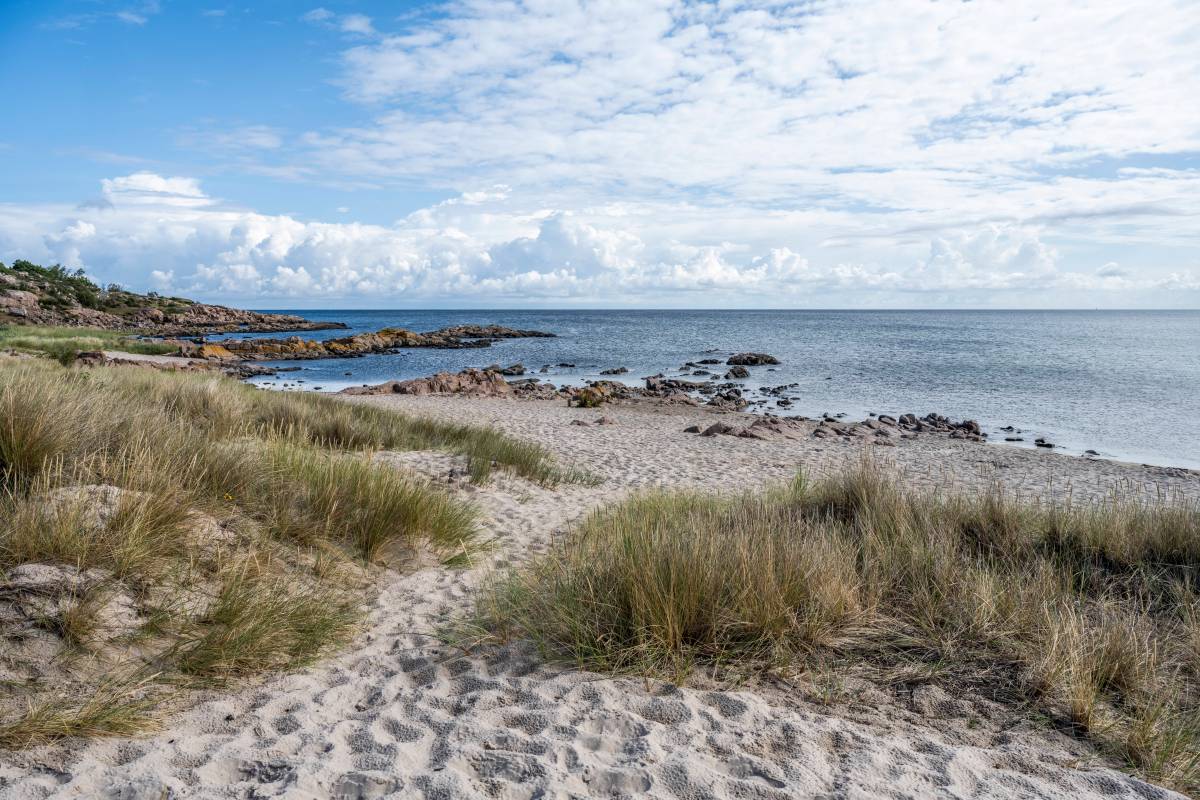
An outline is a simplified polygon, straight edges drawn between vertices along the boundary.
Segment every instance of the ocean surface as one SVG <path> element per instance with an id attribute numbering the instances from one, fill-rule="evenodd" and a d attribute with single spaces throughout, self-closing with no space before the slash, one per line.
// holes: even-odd
<path id="1" fill-rule="evenodd" d="M 616 379 L 640 386 L 645 375 L 688 376 L 678 370 L 684 363 L 744 351 L 768 352 L 783 362 L 775 368 L 753 367 L 745 384 L 750 400 L 761 387 L 798 384 L 787 392 L 794 404 L 785 411 L 771 402 L 759 408 L 780 414 L 843 414 L 858 420 L 870 413 L 940 413 L 955 419 L 977 419 L 994 441 L 1018 434 L 1029 447 L 1039 435 L 1071 454 L 1091 449 L 1111 459 L 1200 469 L 1200 311 L 310 311 L 292 311 L 312 320 L 345 321 L 351 330 L 304 333 L 305 338 L 323 339 L 394 326 L 423 331 L 464 323 L 496 324 L 556 333 L 556 338 L 501 341 L 485 349 L 440 350 L 418 349 L 361 358 L 276 363 L 301 369 L 254 382 L 274 388 L 292 387 L 333 391 L 350 386 L 429 375 L 437 371 L 522 362 L 529 373 L 562 386 L 599 378 L 601 370 L 624 366 L 631 372 Z M 1011 424 L 1019 434 L 998 431 Z"/>

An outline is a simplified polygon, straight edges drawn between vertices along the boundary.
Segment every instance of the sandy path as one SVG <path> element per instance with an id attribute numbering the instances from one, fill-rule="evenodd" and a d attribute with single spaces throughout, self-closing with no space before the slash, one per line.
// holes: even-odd
<path id="1" fill-rule="evenodd" d="M 617 425 L 571 426 L 572 419 L 595 420 L 600 412 L 566 408 L 560 403 L 452 398 L 386 397 L 359 399 L 461 421 L 487 422 L 543 443 L 561 457 L 605 477 L 601 486 L 547 490 L 503 476 L 484 488 L 457 488 L 483 508 L 485 537 L 496 541 L 485 563 L 468 570 L 429 569 L 383 578 L 364 633 L 348 652 L 305 671 L 225 695 L 214 693 L 169 721 L 166 732 L 138 740 L 104 740 L 22 754 L 16 762 L 0 763 L 0 797 L 226 798 L 307 797 L 513 798 L 643 796 L 664 798 L 903 797 L 1166 797 L 1170 794 L 1095 763 L 1082 744 L 1047 733 L 987 702 L 954 698 L 928 686 L 900 699 L 866 686 L 845 686 L 832 706 L 814 703 L 784 686 L 761 692 L 682 689 L 543 666 L 520 648 L 464 656 L 441 648 L 425 634 L 469 607 L 471 593 L 488 569 L 541 551 L 587 510 L 640 486 L 659 484 L 733 489 L 789 477 L 799 465 L 818 473 L 858 459 L 860 446 L 814 440 L 769 442 L 683 435 L 683 426 L 713 419 L 706 411 L 605 408 Z M 1199 476 L 942 440 L 907 442 L 885 452 L 915 480 L 937 484 L 952 476 L 971 483 L 998 478 L 1026 492 L 1104 493 L 1118 486 L 1200 493 Z M 382 454 L 440 480 L 455 463 L 442 453 Z"/>

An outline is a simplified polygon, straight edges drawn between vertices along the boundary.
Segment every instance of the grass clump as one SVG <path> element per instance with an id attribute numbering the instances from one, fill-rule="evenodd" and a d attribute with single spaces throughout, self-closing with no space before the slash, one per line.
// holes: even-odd
<path id="1" fill-rule="evenodd" d="M 65 365 L 73 363 L 80 352 L 103 350 L 109 350 L 148 355 L 166 355 L 178 353 L 179 346 L 165 342 L 142 340 L 119 331 L 83 328 L 46 326 L 9 326 L 0 326 L 0 347 L 24 352 L 45 354 Z"/>
<path id="2" fill-rule="evenodd" d="M 108 679 L 81 697 L 44 696 L 29 704 L 21 715 L 12 721 L 0 721 L 0 748 L 17 749 L 71 737 L 130 736 L 147 732 L 158 727 L 153 711 L 153 702 L 145 696 L 146 682 L 115 679 Z"/>
<path id="3" fill-rule="evenodd" d="M 1194 504 L 1115 497 L 1090 506 L 1022 504 L 996 491 L 973 495 L 938 496 L 909 489 L 896 477 L 868 465 L 816 484 L 799 477 L 789 486 L 734 497 L 685 492 L 652 492 L 592 514 L 577 533 L 531 564 L 497 576 L 480 594 L 475 623 L 488 638 L 530 638 L 549 656 L 591 669 L 683 679 L 696 667 L 735 672 L 861 670 L 885 682 L 918 674 L 1037 709 L 1150 777 L 1193 792 L 1200 788 L 1200 676 L 1196 669 L 1196 610 L 1200 601 L 1200 513 Z"/>
<path id="4" fill-rule="evenodd" d="M 355 600 L 336 588 L 313 580 L 297 585 L 292 577 L 263 567 L 251 558 L 224 571 L 218 595 L 193 635 L 180 643 L 177 652 L 179 670 L 186 675 L 211 678 L 244 675 L 271 668 L 292 668 L 309 663 L 319 655 L 345 643 L 358 617 Z"/>

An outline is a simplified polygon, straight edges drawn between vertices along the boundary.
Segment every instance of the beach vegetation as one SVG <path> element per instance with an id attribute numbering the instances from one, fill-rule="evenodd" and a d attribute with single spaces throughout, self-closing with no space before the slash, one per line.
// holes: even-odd
<path id="1" fill-rule="evenodd" d="M 73 363 L 80 352 L 107 350 L 148 355 L 170 355 L 179 353 L 179 345 L 160 340 L 144 340 L 120 331 L 86 328 L 49 326 L 5 325 L 0 327 L 0 348 L 26 353 L 44 354 L 66 365 Z"/>
<path id="2" fill-rule="evenodd" d="M 1200 678 L 1197 668 L 1197 610 L 1200 606 L 1200 513 L 1194 503 L 1169 498 L 1115 495 L 1097 503 L 1023 502 L 997 488 L 977 493 L 933 493 L 908 486 L 899 476 L 868 463 L 832 478 L 812 481 L 801 475 L 788 485 L 751 493 L 726 495 L 687 491 L 652 491 L 595 512 L 541 558 L 495 575 L 479 594 L 476 615 L 464 629 L 471 641 L 532 640 L 547 657 L 591 670 L 685 681 L 698 670 L 748 681 L 758 676 L 855 675 L 896 687 L 931 681 L 998 699 L 1080 737 L 1153 780 L 1191 792 L 1200 790 Z"/>
<path id="3" fill-rule="evenodd" d="M 0 602 L 8 604 L 6 670 L 28 678 L 0 684 L 0 747 L 77 734 L 129 733 L 148 717 L 146 699 L 164 687 L 235 678 L 303 665 L 347 641 L 358 625 L 374 571 L 385 565 L 402 568 L 417 554 L 460 560 L 476 548 L 476 508 L 378 455 L 385 450 L 442 449 L 468 459 L 482 477 L 500 468 L 549 484 L 564 476 L 544 450 L 488 429 L 432 422 L 317 395 L 272 393 L 211 373 L 176 373 L 136 367 L 65 368 L 47 359 L 0 360 L 0 589 Z M 123 683 L 119 703 L 110 682 L 119 663 Z M 43 646 L 46 634 L 58 643 L 57 649 Z"/>

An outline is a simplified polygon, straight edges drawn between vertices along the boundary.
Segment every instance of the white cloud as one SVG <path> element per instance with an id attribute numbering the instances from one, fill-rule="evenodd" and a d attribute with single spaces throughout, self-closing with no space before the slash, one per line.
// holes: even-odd
<path id="1" fill-rule="evenodd" d="M 779 229 L 746 230 L 743 237 L 708 244 L 697 237 L 664 236 L 661 224 L 645 225 L 638 209 L 618 205 L 581 212 L 513 206 L 507 191 L 485 189 L 421 210 L 389 226 L 305 221 L 227 207 L 208 197 L 194 179 L 142 172 L 103 181 L 109 207 L 72 208 L 64 206 L 7 207 L 0 217 L 0 259 L 20 257 L 84 267 L 102 280 L 152 288 L 225 300 L 283 298 L 338 303 L 498 301 L 511 303 L 760 306 L 891 304 L 922 305 L 932 293 L 961 293 L 981 305 L 1012 297 L 1012 291 L 1036 289 L 1066 305 L 1081 292 L 1113 292 L 1122 305 L 1140 292 L 1147 301 L 1166 298 L 1179 305 L 1200 287 L 1195 269 L 1179 270 L 1161 278 L 1132 278 L 1106 266 L 1085 271 L 1063 269 L 1057 249 L 1041 240 L 1037 230 L 1015 225 L 994 225 L 925 238 L 882 260 L 854 260 L 815 246 L 809 251 L 770 245 Z M 660 221 L 676 211 L 661 206 L 655 215 Z M 673 232 L 688 232 L 691 222 L 672 227 Z"/>
<path id="2" fill-rule="evenodd" d="M 426 13 L 388 20 L 316 7 L 300 16 L 344 44 L 337 81 L 357 121 L 301 132 L 239 121 L 218 131 L 183 133 L 179 143 L 216 158 L 229 172 L 346 191 L 431 191 L 455 195 L 386 226 L 353 224 L 341 205 L 337 225 L 234 210 L 205 195 L 195 180 L 142 173 L 104 181 L 104 199 L 87 208 L 26 207 L 0 226 L 0 242 L 33 241 L 42 252 L 125 269 L 137 254 L 177 284 L 200 292 L 326 298 L 504 296 L 590 301 L 793 304 L 875 302 L 1119 304 L 1129 300 L 1192 304 L 1200 240 L 1200 4 L 1189 0 L 1013 0 L 1006 2 L 723 0 L 452 0 Z M 95 225 L 94 235 L 82 238 L 68 231 L 77 221 Z"/>
<path id="3" fill-rule="evenodd" d="M 129 205 L 136 204 L 188 207 L 199 207 L 209 205 L 213 202 L 200 188 L 197 180 L 183 177 L 164 177 L 148 172 L 139 172 L 127 176 L 102 180 L 103 195 L 109 203 Z"/>
<path id="4" fill-rule="evenodd" d="M 371 18 L 361 13 L 355 13 L 340 15 L 322 7 L 318 7 L 303 14 L 300 19 L 305 22 L 335 29 L 343 33 L 361 37 L 374 37 L 377 33 L 373 26 Z"/>
<path id="5" fill-rule="evenodd" d="M 349 14 L 340 18 L 339 23 L 339 27 L 341 31 L 348 33 L 370 36 L 376 33 L 374 29 L 370 18 L 361 14 Z"/>
<path id="6" fill-rule="evenodd" d="M 334 17 L 334 13 L 322 7 L 318 7 L 307 12 L 301 16 L 301 20 L 307 22 L 324 22 Z"/>

